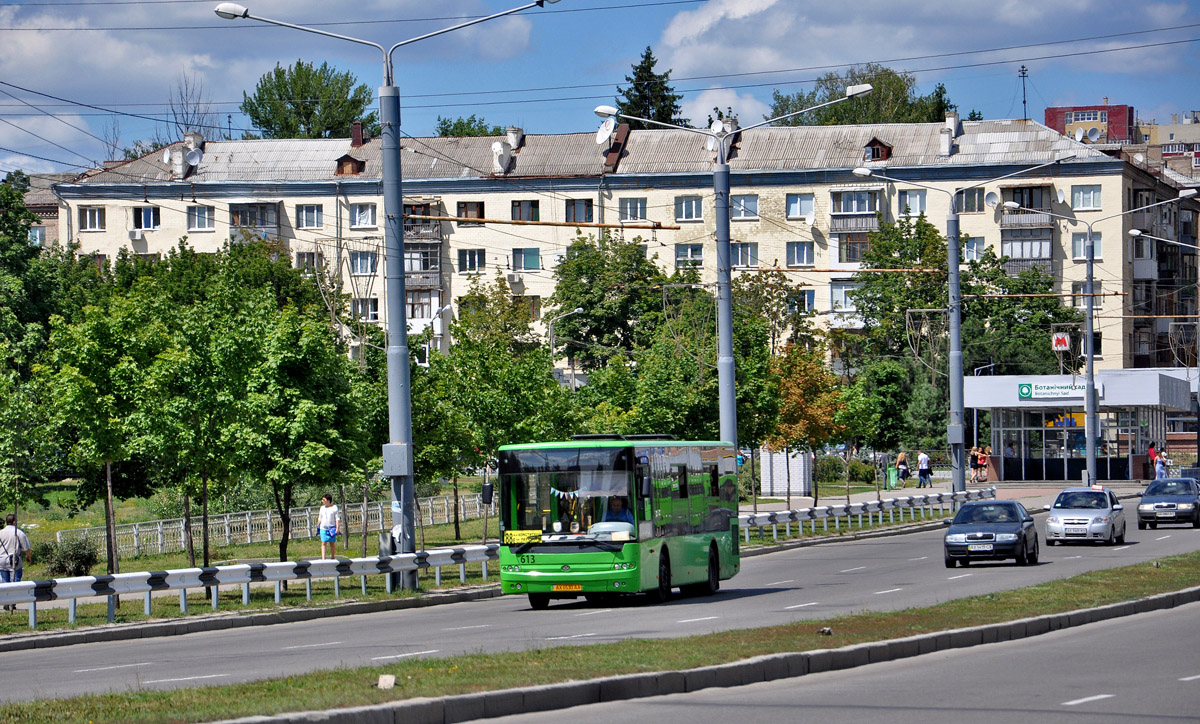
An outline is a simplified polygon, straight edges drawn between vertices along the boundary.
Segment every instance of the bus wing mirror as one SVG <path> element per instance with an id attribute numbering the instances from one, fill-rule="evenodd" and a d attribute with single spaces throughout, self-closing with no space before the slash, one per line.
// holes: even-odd
<path id="1" fill-rule="evenodd" d="M 650 476 L 646 476 L 642 478 L 641 495 L 644 499 L 650 497 L 652 490 L 652 481 Z"/>
<path id="2" fill-rule="evenodd" d="M 481 500 L 484 505 L 491 505 L 493 498 L 493 484 L 489 482 L 484 484 L 481 491 Z"/>

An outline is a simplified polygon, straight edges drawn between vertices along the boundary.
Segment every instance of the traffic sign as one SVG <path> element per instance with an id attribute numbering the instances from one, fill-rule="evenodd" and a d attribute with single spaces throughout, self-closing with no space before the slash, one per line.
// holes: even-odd
<path id="1" fill-rule="evenodd" d="M 1070 350 L 1070 340 L 1069 333 L 1065 332 L 1054 332 L 1052 335 L 1052 349 L 1056 352 L 1066 352 Z"/>

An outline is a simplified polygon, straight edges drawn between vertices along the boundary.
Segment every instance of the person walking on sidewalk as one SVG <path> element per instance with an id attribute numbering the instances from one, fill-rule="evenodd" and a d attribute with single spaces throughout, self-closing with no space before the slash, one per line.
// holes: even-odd
<path id="1" fill-rule="evenodd" d="M 326 549 L 328 545 L 329 558 L 336 558 L 336 544 L 338 532 L 338 507 L 332 503 L 332 497 L 329 493 L 322 496 L 322 506 L 319 510 L 318 528 L 321 545 L 321 554 L 322 560 L 326 560 Z"/>
<path id="2" fill-rule="evenodd" d="M 905 451 L 898 452 L 896 467 L 897 465 L 897 475 L 900 488 L 904 488 L 909 477 L 910 473 L 907 457 Z"/>
<path id="3" fill-rule="evenodd" d="M 5 518 L 6 526 L 0 530 L 0 583 L 9 583 L 22 581 L 23 563 L 32 563 L 30 543 L 26 534 L 16 526 L 16 514 L 10 513 Z M 5 610 L 11 611 L 15 609 L 15 605 L 5 605 Z"/>
<path id="4" fill-rule="evenodd" d="M 918 488 L 928 487 L 932 487 L 931 470 L 931 461 L 928 455 L 923 451 L 918 451 Z"/>

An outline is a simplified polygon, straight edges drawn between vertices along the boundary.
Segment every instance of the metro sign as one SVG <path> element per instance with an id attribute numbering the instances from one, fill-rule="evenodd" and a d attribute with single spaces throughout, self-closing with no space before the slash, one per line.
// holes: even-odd
<path id="1" fill-rule="evenodd" d="M 1063 332 L 1057 332 L 1052 334 L 1052 350 L 1055 352 L 1066 352 L 1070 351 L 1070 338 L 1069 333 Z"/>

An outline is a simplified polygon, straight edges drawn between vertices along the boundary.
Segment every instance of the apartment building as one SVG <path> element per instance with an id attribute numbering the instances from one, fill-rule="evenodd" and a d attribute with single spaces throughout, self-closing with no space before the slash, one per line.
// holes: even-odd
<path id="1" fill-rule="evenodd" d="M 871 231 L 903 214 L 923 214 L 943 230 L 954 194 L 968 261 L 990 246 L 1006 257 L 1012 274 L 1035 265 L 1058 277 L 1062 294 L 1078 293 L 1083 287 L 1085 222 L 1095 222 L 1098 291 L 1125 294 L 1100 298 L 1097 317 L 1099 368 L 1180 365 L 1167 315 L 1196 315 L 1196 254 L 1182 247 L 1129 239 L 1130 228 L 1183 243 L 1196 243 L 1196 203 L 1121 216 L 1123 211 L 1178 195 L 1173 182 L 1031 121 L 1013 120 L 962 122 L 952 113 L 944 123 L 765 128 L 740 133 L 732 139 L 730 219 L 734 275 L 778 268 L 807 289 L 806 302 L 826 325 L 858 326 L 849 294 Z M 516 128 L 499 138 L 403 138 L 406 313 L 414 333 L 431 325 L 469 289 L 473 278 L 502 276 L 538 319 L 554 287 L 553 269 L 577 234 L 598 233 L 597 224 L 615 224 L 609 233 L 641 238 L 647 253 L 665 269 L 696 267 L 705 283 L 716 282 L 716 261 L 712 174 L 714 155 L 701 135 L 671 130 L 631 131 L 622 125 L 598 144 L 593 133 L 526 135 Z M 200 251 L 214 251 L 245 233 L 277 239 L 290 251 L 296 266 L 322 268 L 340 281 L 355 318 L 386 325 L 380 143 L 357 133 L 352 139 L 207 141 L 194 134 L 178 145 L 69 184 L 59 184 L 61 237 L 80 241 L 81 252 L 108 259 L 122 247 L 154 259 L 184 238 Z M 861 165 L 923 186 L 855 176 Z M 1073 158 L 1027 175 L 991 181 L 1066 156 Z M 1044 213 L 1005 213 L 1004 200 Z M 653 225 L 658 229 L 622 229 L 621 225 Z"/>

